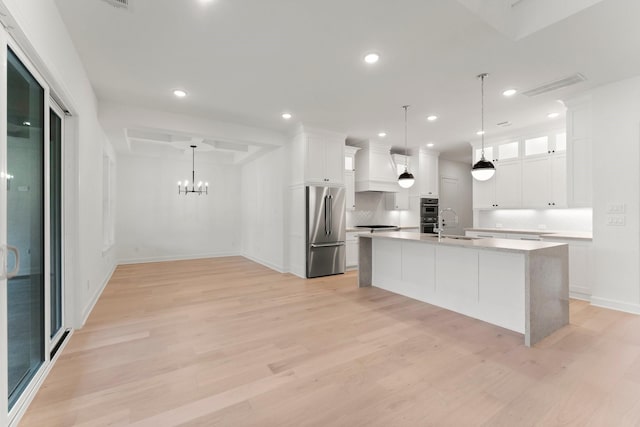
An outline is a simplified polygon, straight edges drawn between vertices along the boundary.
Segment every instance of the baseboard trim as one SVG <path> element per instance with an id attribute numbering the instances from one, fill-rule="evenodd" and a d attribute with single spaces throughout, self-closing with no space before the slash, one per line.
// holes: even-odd
<path id="1" fill-rule="evenodd" d="M 117 267 L 117 264 L 112 267 L 112 268 L 103 281 L 100 287 L 94 295 L 92 299 L 83 312 L 81 321 L 77 328 L 78 329 L 82 328 L 103 292 L 111 278 Z"/>
<path id="2" fill-rule="evenodd" d="M 138 258 L 128 259 L 122 259 L 118 260 L 118 265 L 123 265 L 147 263 L 171 261 L 193 260 L 198 259 L 214 258 L 236 256 L 243 256 L 238 252 L 215 252 L 213 253 L 185 255 L 171 255 L 155 257 Z"/>
<path id="3" fill-rule="evenodd" d="M 640 304 L 629 303 L 621 301 L 614 300 L 603 298 L 591 296 L 591 304 L 595 306 L 606 308 L 629 313 L 636 314 L 640 315 Z"/>
<path id="4" fill-rule="evenodd" d="M 283 267 L 268 261 L 261 259 L 261 258 L 249 255 L 249 254 L 244 253 L 240 255 L 251 261 L 255 262 L 264 266 L 280 273 L 284 273 L 286 272 L 284 268 Z"/>
<path id="5" fill-rule="evenodd" d="M 591 293 L 589 288 L 584 287 L 574 286 L 575 287 L 570 287 L 569 292 L 570 298 L 586 301 L 590 302 L 591 300 Z"/>

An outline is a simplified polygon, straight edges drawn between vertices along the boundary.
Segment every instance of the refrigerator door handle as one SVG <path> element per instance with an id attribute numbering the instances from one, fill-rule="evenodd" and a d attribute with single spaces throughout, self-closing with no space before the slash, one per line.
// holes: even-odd
<path id="1" fill-rule="evenodd" d="M 328 196 L 329 202 L 329 216 L 328 235 L 331 235 L 332 231 L 332 208 L 333 210 L 332 202 L 333 196 L 331 195 Z"/>
<path id="2" fill-rule="evenodd" d="M 310 247 L 315 248 L 319 248 L 334 247 L 343 246 L 346 244 L 343 242 L 333 242 L 335 243 L 317 244 L 310 244 Z"/>
<path id="3" fill-rule="evenodd" d="M 324 199 L 324 227 L 325 235 L 328 235 L 327 213 L 328 203 L 328 196 L 325 196 Z"/>

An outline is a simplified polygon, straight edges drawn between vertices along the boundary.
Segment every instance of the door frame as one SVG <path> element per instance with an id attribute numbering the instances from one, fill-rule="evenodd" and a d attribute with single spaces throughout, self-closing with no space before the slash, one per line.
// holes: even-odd
<path id="1" fill-rule="evenodd" d="M 67 297 L 66 293 L 65 276 L 65 249 L 66 245 L 65 238 L 65 186 L 66 182 L 65 175 L 64 159 L 65 147 L 65 115 L 64 111 L 53 98 L 49 98 L 49 109 L 55 113 L 61 120 L 61 141 L 60 146 L 61 162 L 60 179 L 61 183 L 60 194 L 60 207 L 61 247 L 61 318 L 61 327 L 55 336 L 49 338 L 49 353 L 55 347 L 63 336 L 67 328 L 66 313 L 66 301 Z M 50 316 L 49 317 L 49 337 L 51 328 Z M 49 160 L 50 158 L 50 144 L 49 142 Z M 51 298 L 50 296 L 49 307 L 51 307 Z M 51 166 L 49 161 L 49 171 L 51 171 Z M 51 233 L 49 230 L 49 238 L 51 238 Z M 49 211 L 49 220 L 51 213 Z M 51 194 L 48 195 L 50 200 Z M 52 244 L 50 239 L 49 245 Z M 49 287 L 50 290 L 51 283 L 50 282 Z"/>

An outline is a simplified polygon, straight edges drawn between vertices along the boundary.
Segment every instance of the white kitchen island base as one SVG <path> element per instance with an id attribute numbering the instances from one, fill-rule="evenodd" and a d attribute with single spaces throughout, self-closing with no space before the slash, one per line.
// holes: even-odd
<path id="1" fill-rule="evenodd" d="M 495 239 L 463 240 L 443 238 L 440 242 L 436 236 L 416 233 L 391 232 L 391 233 L 360 234 L 359 271 L 359 286 L 374 286 L 469 316 L 524 334 L 526 346 L 530 346 L 569 323 L 568 256 L 568 248 L 566 244 Z"/>

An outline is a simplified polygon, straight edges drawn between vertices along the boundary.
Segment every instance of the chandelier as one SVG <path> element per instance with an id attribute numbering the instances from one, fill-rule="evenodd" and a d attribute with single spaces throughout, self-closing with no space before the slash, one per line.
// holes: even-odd
<path id="1" fill-rule="evenodd" d="M 191 145 L 192 151 L 192 184 L 189 189 L 189 180 L 182 181 L 178 181 L 178 186 L 179 194 L 185 194 L 194 193 L 200 195 L 204 194 L 208 196 L 208 182 L 199 181 L 196 186 L 195 175 L 195 151 L 196 145 Z"/>

